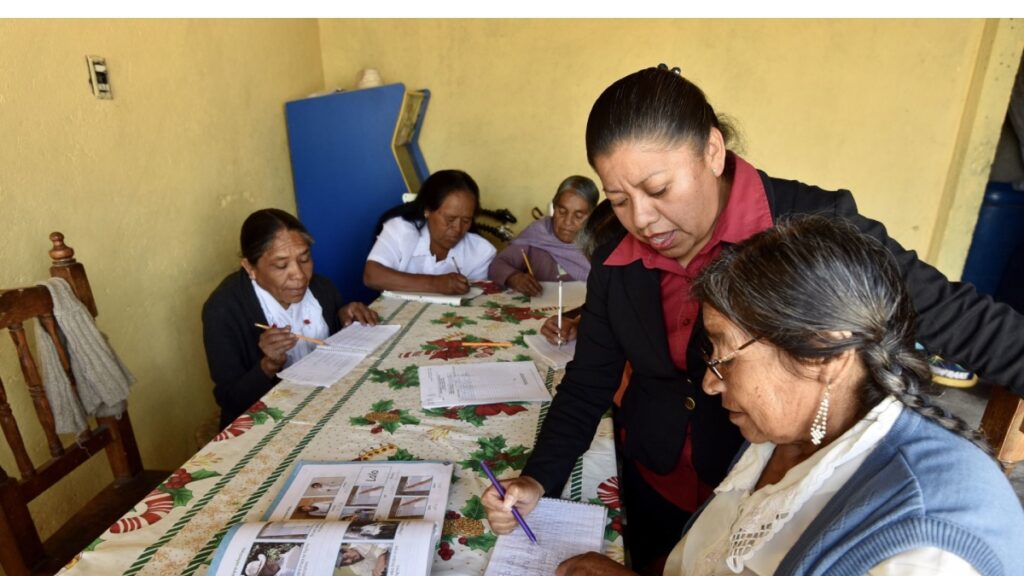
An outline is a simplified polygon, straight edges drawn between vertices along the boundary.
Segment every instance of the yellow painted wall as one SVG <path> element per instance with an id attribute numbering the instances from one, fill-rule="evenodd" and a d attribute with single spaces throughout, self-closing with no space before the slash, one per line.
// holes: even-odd
<path id="1" fill-rule="evenodd" d="M 256 208 L 272 206 L 295 210 L 282 103 L 323 87 L 317 22 L 313 21 L 5 21 L 0 27 L 0 287 L 23 286 L 47 275 L 48 233 L 61 230 L 88 270 L 100 313 L 98 323 L 138 379 L 130 399 L 131 414 L 145 464 L 151 468 L 173 469 L 194 452 L 193 430 L 216 412 L 201 339 L 200 307 L 219 279 L 238 266 L 238 231 L 244 217 Z M 46 534 L 108 475 L 102 458 L 61 486 L 63 492 L 33 502 L 32 511 Z M 1 335 L 0 373 L 22 427 L 36 428 L 7 335 Z M 96 100 L 89 91 L 86 54 L 106 56 L 115 100 Z M 0 464 L 9 472 L 16 471 L 5 445 L 0 443 Z M 32 443 L 40 460 L 45 450 L 36 433 Z"/>
<path id="2" fill-rule="evenodd" d="M 410 88 L 429 87 L 432 98 L 420 141 L 430 169 L 457 167 L 467 170 L 480 183 L 486 207 L 510 207 L 522 220 L 533 206 L 545 206 L 557 183 L 572 172 L 594 176 L 585 159 L 584 129 L 591 104 L 608 84 L 634 70 L 664 62 L 677 67 L 704 89 L 716 109 L 737 119 L 749 161 L 773 175 L 853 191 L 863 213 L 885 222 L 894 238 L 926 255 L 939 252 L 932 238 L 960 258 L 942 262 L 945 273 L 959 277 L 1000 124 L 982 124 L 981 137 L 969 144 L 975 175 L 957 184 L 963 165 L 954 161 L 954 151 L 965 115 L 973 115 L 980 99 L 969 97 L 984 38 L 984 20 L 787 21 L 769 20 L 323 20 L 321 26 L 325 85 L 350 87 L 363 67 L 378 67 L 386 82 L 404 82 Z M 991 93 L 981 114 L 1001 121 L 1008 101 L 1012 70 L 1007 77 L 981 74 L 978 81 Z M 974 211 L 945 238 L 944 194 L 968 197 Z M 998 21 L 1001 36 L 985 48 L 1019 56 L 1024 39 L 1020 26 Z"/>

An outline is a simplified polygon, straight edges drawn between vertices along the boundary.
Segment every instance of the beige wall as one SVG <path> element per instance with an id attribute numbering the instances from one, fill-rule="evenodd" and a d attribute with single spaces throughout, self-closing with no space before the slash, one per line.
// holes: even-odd
<path id="1" fill-rule="evenodd" d="M 570 20 L 323 20 L 321 24 L 325 85 L 351 87 L 361 67 L 378 67 L 386 82 L 404 82 L 409 88 L 430 88 L 432 99 L 420 140 L 429 168 L 463 167 L 479 181 L 488 207 L 505 206 L 524 218 L 532 206 L 545 206 L 559 180 L 573 172 L 594 176 L 586 162 L 583 137 L 589 107 L 604 87 L 627 73 L 662 62 L 679 67 L 704 90 L 717 110 L 737 119 L 749 160 L 772 175 L 853 191 L 863 213 L 885 222 L 896 239 L 926 255 L 939 253 L 932 237 L 954 256 L 941 263 L 946 273 L 959 276 L 1017 63 L 1006 75 L 987 68 L 991 59 L 1005 72 L 1007 54 L 1020 55 L 1024 34 L 1018 24 L 991 23 L 990 37 L 1000 28 L 1000 37 L 986 41 L 984 20 L 870 21 Z M 964 164 L 953 162 L 958 139 L 979 105 L 983 116 L 997 121 L 974 126 L 982 137 L 965 144 L 975 169 L 961 182 Z M 944 236 L 946 219 L 939 216 L 959 193 L 966 207 L 950 234 Z M 986 100 L 970 96 L 975 81 L 992 95 Z"/>
<path id="2" fill-rule="evenodd" d="M 323 86 L 316 21 L 202 21 L 0 21 L 0 131 L 0 286 L 19 286 L 47 276 L 48 233 L 60 229 L 87 268 L 100 312 L 98 323 L 138 379 L 131 396 L 131 413 L 145 463 L 152 468 L 174 469 L 194 451 L 193 430 L 216 411 L 201 341 L 200 306 L 217 282 L 238 264 L 238 228 L 247 213 L 270 205 L 295 210 L 282 104 Z M 63 484 L 64 493 L 34 501 L 32 510 L 45 533 L 86 494 L 94 493 L 98 480 L 110 480 L 100 457 L 93 466 Z M 37 429 L 6 334 L 1 337 L 0 373 L 22 427 Z M 107 57 L 115 100 L 101 101 L 91 96 L 85 60 L 87 53 Z M 0 449 L 0 466 L 15 471 L 6 447 Z M 42 460 L 45 446 L 34 433 L 36 453 Z"/>

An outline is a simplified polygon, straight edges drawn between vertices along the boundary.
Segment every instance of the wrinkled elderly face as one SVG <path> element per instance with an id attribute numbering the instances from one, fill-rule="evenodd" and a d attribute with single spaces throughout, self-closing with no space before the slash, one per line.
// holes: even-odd
<path id="1" fill-rule="evenodd" d="M 584 225 L 591 211 L 590 204 L 578 194 L 571 190 L 566 190 L 559 194 L 554 203 L 552 221 L 555 236 L 564 243 L 570 243 L 574 241 L 578 233 Z"/>
<path id="2" fill-rule="evenodd" d="M 477 206 L 475 197 L 469 191 L 456 191 L 447 195 L 436 211 L 425 210 L 425 215 L 430 236 L 432 249 L 437 248 L 446 253 L 453 248 L 469 231 L 472 226 Z"/>
<path id="3" fill-rule="evenodd" d="M 297 231 L 281 230 L 275 236 L 271 245 L 255 264 L 243 258 L 242 265 L 259 286 L 268 292 L 286 309 L 292 304 L 302 301 L 312 276 L 313 266 L 309 244 Z"/>
<path id="4" fill-rule="evenodd" d="M 703 151 L 696 151 L 691 144 L 668 145 L 650 141 L 623 142 L 608 153 L 594 158 L 594 165 L 615 214 L 626 229 L 639 240 L 651 246 L 660 253 L 685 265 L 697 255 L 710 238 L 723 203 L 719 187 L 719 176 L 724 170 L 725 150 L 719 139 L 711 138 Z"/>
<path id="5" fill-rule="evenodd" d="M 809 431 L 823 391 L 823 385 L 814 377 L 809 369 L 803 370 L 774 346 L 758 341 L 737 352 L 738 348 L 751 339 L 749 335 L 711 306 L 703 305 L 703 321 L 713 348 L 711 355 L 714 359 L 725 358 L 736 352 L 730 360 L 717 365 L 725 380 L 721 380 L 710 370 L 706 371 L 703 382 L 704 391 L 710 395 L 721 394 L 723 407 L 729 412 L 730 421 L 738 427 L 745 439 L 753 443 L 772 442 L 776 444 L 787 444 L 810 441 Z"/>

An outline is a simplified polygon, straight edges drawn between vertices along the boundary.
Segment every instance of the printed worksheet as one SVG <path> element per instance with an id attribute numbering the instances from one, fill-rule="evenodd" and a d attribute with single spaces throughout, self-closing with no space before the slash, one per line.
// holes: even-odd
<path id="1" fill-rule="evenodd" d="M 519 362 L 503 362 L 423 366 L 418 368 L 422 408 L 434 408 L 507 402 L 535 402 L 550 401 L 551 397 L 532 360 Z"/>
<path id="2" fill-rule="evenodd" d="M 607 513 L 605 507 L 571 501 L 543 498 L 532 512 L 524 518 L 537 540 L 537 544 L 532 543 L 521 528 L 517 527 L 511 534 L 499 536 L 484 576 L 549 576 L 554 574 L 559 564 L 568 558 L 591 551 L 602 552 Z"/>
<path id="3" fill-rule="evenodd" d="M 366 354 L 361 352 L 351 352 L 320 346 L 294 364 L 277 374 L 278 378 L 299 384 L 325 387 L 333 385 L 350 372 L 366 358 Z"/>

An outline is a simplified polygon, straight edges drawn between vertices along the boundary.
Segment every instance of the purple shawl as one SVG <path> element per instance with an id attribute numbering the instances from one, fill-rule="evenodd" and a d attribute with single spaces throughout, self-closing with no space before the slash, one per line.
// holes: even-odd
<path id="1" fill-rule="evenodd" d="M 564 243 L 555 236 L 551 217 L 545 217 L 532 223 L 510 242 L 510 246 L 532 246 L 543 250 L 549 253 L 567 274 L 576 280 L 586 281 L 591 265 L 579 248 L 574 242 Z"/>

